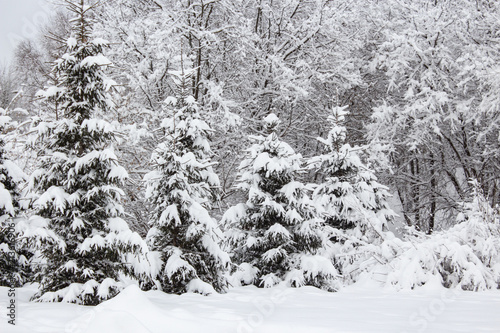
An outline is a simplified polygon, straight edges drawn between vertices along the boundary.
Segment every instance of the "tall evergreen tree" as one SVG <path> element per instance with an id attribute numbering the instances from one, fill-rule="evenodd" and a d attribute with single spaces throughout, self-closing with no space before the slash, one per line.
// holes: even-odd
<path id="1" fill-rule="evenodd" d="M 55 63 L 54 72 L 61 82 L 55 87 L 51 87 L 43 92 L 44 97 L 57 103 L 62 115 L 57 121 L 37 125 L 38 136 L 35 142 L 39 146 L 40 166 L 32 175 L 31 186 L 40 195 L 34 204 L 36 214 L 47 220 L 46 231 L 40 240 L 40 251 L 43 264 L 35 276 L 40 285 L 39 293 L 33 298 L 40 301 L 61 301 L 92 305 L 112 297 L 120 290 L 119 276 L 121 272 L 131 272 L 125 261 L 128 256 L 137 254 L 147 247 L 138 234 L 131 232 L 126 222 L 121 218 L 124 212 L 120 202 L 123 191 L 118 187 L 127 177 L 127 172 L 119 164 L 112 147 L 114 136 L 113 128 L 108 122 L 92 117 L 96 114 L 107 112 L 113 105 L 108 90 L 111 84 L 102 70 L 110 62 L 101 54 L 108 43 L 101 39 L 92 40 L 88 12 L 95 4 L 89 6 L 84 0 L 66 1 L 68 9 L 75 14 L 73 25 L 73 36 L 67 40 L 67 52 Z"/>
<path id="2" fill-rule="evenodd" d="M 20 195 L 18 182 L 24 179 L 24 173 L 11 161 L 7 158 L 6 154 L 4 136 L 4 131 L 8 129 L 11 118 L 5 114 L 5 110 L 0 107 L 0 286 L 17 287 L 22 285 L 26 280 L 28 270 L 26 265 L 27 263 L 27 252 L 21 250 L 17 240 L 18 236 L 18 232 L 14 219 L 18 214 L 20 210 Z"/>
<path id="3" fill-rule="evenodd" d="M 239 186 L 248 197 L 247 201 L 230 208 L 222 217 L 227 229 L 228 244 L 232 249 L 235 263 L 239 264 L 240 271 L 235 274 L 242 277 L 240 282 L 266 287 L 272 286 L 283 281 L 292 286 L 312 285 L 330 290 L 335 288 L 334 280 L 336 271 L 329 259 L 323 256 L 323 252 L 329 245 L 327 232 L 316 215 L 316 211 L 308 195 L 309 188 L 296 179 L 302 167 L 302 157 L 287 144 L 279 139 L 276 129 L 280 121 L 275 114 L 270 114 L 263 120 L 267 136 L 253 136 L 249 138 L 254 142 L 240 166 Z"/>
<path id="4" fill-rule="evenodd" d="M 163 121 L 162 126 L 165 132 L 164 141 L 157 146 L 152 156 L 155 169 L 145 177 L 148 183 L 146 196 L 153 206 L 152 219 L 152 227 L 148 235 L 148 241 L 152 250 L 160 251 L 164 266 L 159 277 L 162 288 L 165 292 L 179 294 L 189 290 L 203 294 L 224 290 L 227 284 L 223 274 L 230 258 L 219 246 L 222 239 L 222 234 L 215 221 L 209 214 L 208 210 L 220 186 L 218 176 L 213 172 L 210 160 L 211 152 L 208 138 L 212 131 L 208 124 L 202 118 L 200 107 L 191 95 L 188 88 L 190 84 L 190 74 L 173 74 L 177 88 L 175 97 L 169 97 L 165 102 L 169 107 L 170 116 Z"/>

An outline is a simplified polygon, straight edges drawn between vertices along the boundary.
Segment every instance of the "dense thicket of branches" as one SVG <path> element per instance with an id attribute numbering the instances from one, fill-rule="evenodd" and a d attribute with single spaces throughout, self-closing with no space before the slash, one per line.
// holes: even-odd
<path id="1" fill-rule="evenodd" d="M 114 79 L 120 83 L 116 112 L 106 116 L 121 123 L 124 129 L 155 129 L 162 119 L 161 104 L 166 97 L 175 94 L 171 72 L 178 70 L 181 61 L 195 70 L 190 80 L 190 93 L 203 108 L 216 133 L 212 146 L 218 155 L 217 168 L 226 197 L 230 202 L 240 147 L 248 144 L 240 133 L 263 132 L 258 119 L 274 111 L 283 121 L 281 134 L 305 156 L 314 155 L 321 148 L 314 138 L 328 132 L 327 114 L 332 105 L 348 105 L 351 113 L 347 120 L 348 142 L 355 144 L 370 144 L 381 178 L 389 184 L 401 203 L 404 221 L 428 232 L 449 225 L 456 213 L 456 202 L 465 200 L 470 194 L 469 178 L 476 178 L 493 206 L 500 200 L 499 180 L 498 99 L 495 88 L 500 84 L 497 73 L 499 52 L 495 46 L 498 38 L 498 3 L 490 1 L 365 1 L 347 4 L 343 1 L 259 0 L 220 1 L 127 0 L 105 2 L 91 13 L 97 24 L 96 34 L 115 42 L 108 55 L 115 65 Z M 43 37 L 38 41 L 27 41 L 19 45 L 15 59 L 17 83 L 23 82 L 24 98 L 18 98 L 17 104 L 38 114 L 37 108 L 27 106 L 36 91 L 53 79 L 45 63 L 58 55 L 54 42 L 68 35 L 67 14 L 60 10 L 51 24 L 43 28 Z M 155 135 L 136 136 L 132 144 L 122 146 L 133 179 L 141 179 L 151 152 L 156 145 Z M 136 228 L 144 233 L 143 196 L 128 190 L 130 197 L 129 207 L 137 222 Z M 15 91 L 14 74 L 3 70 L 2 75 L 2 105 L 11 97 L 7 91 Z"/>

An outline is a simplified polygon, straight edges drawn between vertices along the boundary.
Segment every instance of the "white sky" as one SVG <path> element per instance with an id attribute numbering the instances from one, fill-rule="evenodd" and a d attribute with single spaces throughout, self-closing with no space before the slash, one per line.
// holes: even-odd
<path id="1" fill-rule="evenodd" d="M 11 61 L 13 51 L 17 42 L 22 39 L 34 37 L 35 33 L 35 27 L 48 18 L 51 12 L 50 9 L 51 7 L 47 0 L 0 0 L 0 63 L 5 63 Z"/>

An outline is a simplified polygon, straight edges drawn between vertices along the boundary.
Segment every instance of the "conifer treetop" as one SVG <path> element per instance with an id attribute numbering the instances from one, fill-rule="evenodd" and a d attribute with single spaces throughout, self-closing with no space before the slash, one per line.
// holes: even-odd
<path id="1" fill-rule="evenodd" d="M 333 151 L 339 152 L 341 148 L 345 143 L 347 130 L 344 124 L 345 118 L 349 113 L 346 106 L 341 107 L 337 106 L 332 109 L 332 114 L 328 116 L 328 120 L 331 125 L 331 128 L 329 132 L 326 140 L 320 137 L 316 139 L 329 147 Z"/>
<path id="2" fill-rule="evenodd" d="M 101 1 L 81 0 L 64 0 L 64 5 L 65 3 L 67 9 L 75 15 L 70 21 L 72 25 L 72 29 L 77 41 L 81 43 L 86 43 L 91 37 L 91 28 L 93 21 L 88 16 L 89 13 L 97 7 L 101 5 Z"/>
<path id="3" fill-rule="evenodd" d="M 60 118 L 57 110 L 62 109 L 64 118 L 73 119 L 80 125 L 85 119 L 89 119 L 96 114 L 101 114 L 105 113 L 115 106 L 108 92 L 116 83 L 105 76 L 102 69 L 112 64 L 103 54 L 104 49 L 110 44 L 101 38 L 92 39 L 92 20 L 89 12 L 97 7 L 100 3 L 81 0 L 75 1 L 65 0 L 68 10 L 73 13 L 71 37 L 64 41 L 66 48 L 66 53 L 56 60 L 53 70 L 54 77 L 58 81 L 57 85 L 49 87 L 43 91 L 37 92 L 39 96 L 53 102 L 56 110 L 56 119 Z"/>
<path id="4" fill-rule="evenodd" d="M 268 114 L 263 120 L 264 125 L 268 133 L 275 131 L 277 127 L 281 122 L 281 121 L 276 114 L 272 113 Z"/>

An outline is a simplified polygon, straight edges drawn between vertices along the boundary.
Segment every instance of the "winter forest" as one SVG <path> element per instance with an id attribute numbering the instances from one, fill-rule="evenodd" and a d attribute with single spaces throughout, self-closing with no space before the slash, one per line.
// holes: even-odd
<path id="1" fill-rule="evenodd" d="M 34 303 L 57 302 L 96 306 L 110 302 L 131 284 L 143 291 L 179 295 L 195 293 L 209 298 L 241 288 L 252 291 L 314 287 L 326 295 L 359 284 L 402 292 L 435 286 L 452 290 L 483 292 L 500 289 L 500 3 L 492 0 L 176 0 L 61 0 L 50 21 L 39 27 L 38 38 L 19 42 L 11 64 L 0 67 L 0 286 L 33 290 L 28 299 Z"/>

